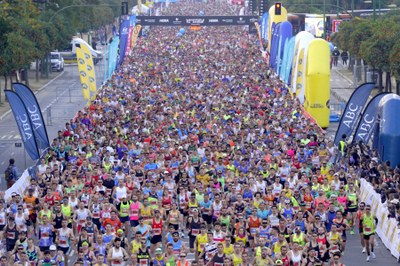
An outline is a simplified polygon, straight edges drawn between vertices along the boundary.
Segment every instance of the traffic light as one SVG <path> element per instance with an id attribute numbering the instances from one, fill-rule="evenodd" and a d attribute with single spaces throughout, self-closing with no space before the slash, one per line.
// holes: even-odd
<path id="1" fill-rule="evenodd" d="M 128 15 L 129 11 L 128 13 L 128 2 L 122 2 L 121 5 L 121 15 Z"/>
<path id="2" fill-rule="evenodd" d="M 280 2 L 276 2 L 275 5 L 275 15 L 281 15 L 281 13 L 282 3 Z"/>

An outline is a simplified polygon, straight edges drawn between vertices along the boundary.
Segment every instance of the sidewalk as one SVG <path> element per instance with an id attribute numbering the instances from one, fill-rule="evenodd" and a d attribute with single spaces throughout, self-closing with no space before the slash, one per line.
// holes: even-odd
<path id="1" fill-rule="evenodd" d="M 36 82 L 35 74 L 35 70 L 29 70 L 28 73 L 29 86 L 35 94 L 46 87 L 48 85 L 58 76 L 63 74 L 65 72 L 53 72 L 49 73 L 49 77 L 47 78 L 39 78 L 38 82 L 37 80 Z M 1 90 L 2 90 L 1 94 L 0 111 L 0 120 L 2 119 L 4 115 L 8 113 L 10 111 L 10 107 L 8 101 L 5 100 L 4 87 L 5 82 L 4 81 L 4 77 L 2 77 L 1 79 L 0 77 Z M 8 79 L 8 89 L 10 89 L 10 83 Z"/>
<path id="2" fill-rule="evenodd" d="M 342 102 L 347 103 L 353 92 L 356 87 L 353 82 L 353 75 L 351 71 L 345 66 L 340 62 L 339 62 L 337 67 L 333 66 L 331 70 L 331 96 L 333 96 L 338 102 Z"/>
<path id="3" fill-rule="evenodd" d="M 347 65 L 343 65 L 342 62 L 338 62 L 338 67 L 332 67 L 331 72 L 331 96 L 335 97 L 339 102 L 343 102 L 347 103 L 353 92 L 358 86 L 364 83 L 364 80 L 358 81 L 355 86 L 354 81 L 353 71 L 349 70 Z M 378 89 L 374 89 L 371 93 L 371 97 L 375 96 L 378 92 Z"/>

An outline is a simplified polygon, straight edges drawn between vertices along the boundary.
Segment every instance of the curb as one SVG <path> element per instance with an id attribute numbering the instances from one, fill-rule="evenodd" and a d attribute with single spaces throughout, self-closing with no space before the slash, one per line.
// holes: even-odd
<path id="1" fill-rule="evenodd" d="M 36 91 L 33 93 L 36 94 L 42 91 L 43 90 L 57 79 L 62 76 L 65 72 L 64 70 L 63 72 L 58 75 L 52 79 L 47 83 L 40 88 Z M 10 113 L 11 113 L 12 110 L 10 108 L 9 110 L 4 113 L 4 114 L 0 116 L 0 120 L 2 120 Z"/>
<path id="2" fill-rule="evenodd" d="M 349 84 L 351 84 L 352 87 L 353 85 L 353 81 L 346 76 L 336 69 L 334 69 L 336 73 L 346 80 Z"/>
<path id="3" fill-rule="evenodd" d="M 336 91 L 332 90 L 331 89 L 331 94 L 341 102 L 345 102 L 346 104 L 346 100 L 343 99 L 345 98 L 340 97 Z"/>

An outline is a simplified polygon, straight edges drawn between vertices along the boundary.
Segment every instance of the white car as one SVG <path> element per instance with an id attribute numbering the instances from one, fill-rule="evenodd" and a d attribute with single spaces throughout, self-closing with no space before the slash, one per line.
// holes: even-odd
<path id="1" fill-rule="evenodd" d="M 51 52 L 50 55 L 51 63 L 51 67 L 52 71 L 56 71 L 59 72 L 64 70 L 64 60 L 60 53 L 58 52 Z"/>

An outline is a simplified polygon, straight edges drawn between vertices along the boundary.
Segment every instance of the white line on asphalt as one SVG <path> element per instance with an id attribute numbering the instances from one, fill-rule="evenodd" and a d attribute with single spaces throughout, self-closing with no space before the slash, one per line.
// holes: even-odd
<path id="1" fill-rule="evenodd" d="M 42 114 L 43 113 L 54 104 L 69 90 L 64 90 L 61 94 L 54 99 L 51 103 L 46 106 L 46 108 L 42 110 Z"/>
<path id="2" fill-rule="evenodd" d="M 43 90 L 44 89 L 57 79 L 62 76 L 65 72 L 64 70 L 62 73 L 58 75 L 43 86 L 37 91 L 34 93 L 36 94 Z M 7 111 L 2 115 L 0 116 L 0 120 L 1 120 L 5 117 L 10 113 L 11 113 L 11 109 Z"/>

